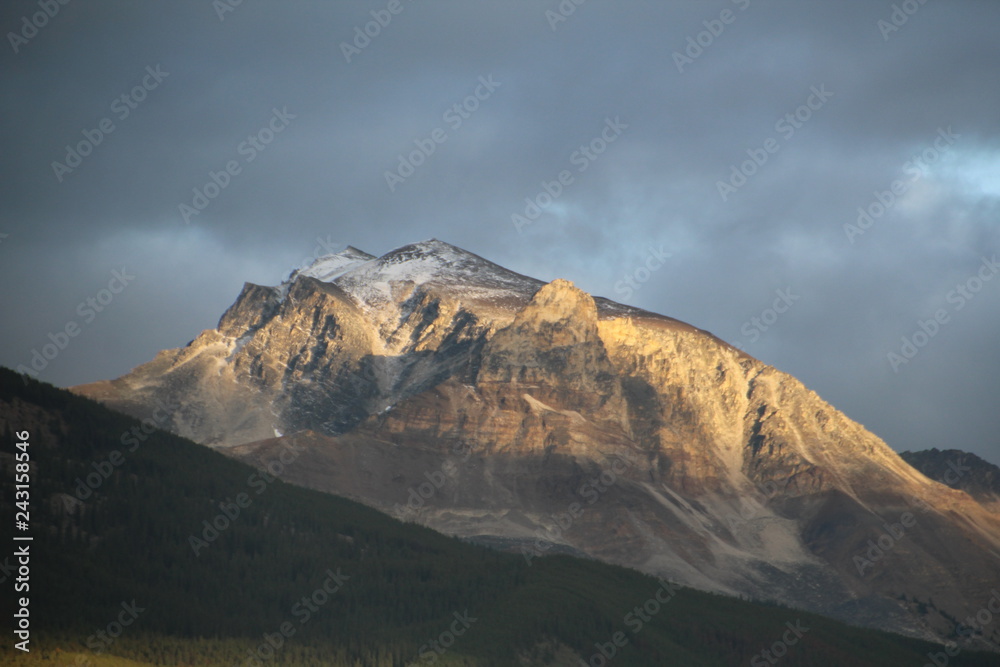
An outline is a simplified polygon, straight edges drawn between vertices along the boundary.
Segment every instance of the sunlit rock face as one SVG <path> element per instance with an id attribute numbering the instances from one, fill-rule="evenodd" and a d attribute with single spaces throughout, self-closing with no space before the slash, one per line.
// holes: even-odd
<path id="1" fill-rule="evenodd" d="M 791 377 L 680 321 L 588 295 L 562 279 L 544 284 L 434 239 L 398 249 L 378 258 L 353 248 L 321 259 L 274 288 L 248 284 L 214 330 L 205 331 L 183 349 L 169 350 L 118 379 L 75 389 L 143 419 L 169 405 L 164 427 L 259 466 L 292 447 L 296 456 L 280 473 L 288 481 L 348 496 L 402 518 L 525 554 L 528 561 L 557 551 L 582 554 L 669 577 L 706 590 L 770 599 L 852 621 L 924 637 L 947 638 L 958 622 L 979 612 L 1000 582 L 1000 516 L 966 494 L 925 477 L 874 436 Z M 975 645 L 1000 645 L 1000 623 L 972 637 Z"/>

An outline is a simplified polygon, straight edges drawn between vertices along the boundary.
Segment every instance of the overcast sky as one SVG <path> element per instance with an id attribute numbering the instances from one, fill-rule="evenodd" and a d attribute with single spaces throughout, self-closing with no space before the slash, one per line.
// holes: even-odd
<path id="1" fill-rule="evenodd" d="M 567 278 L 589 292 L 679 318 L 707 330 L 791 374 L 898 449 L 965 448 L 1000 464 L 1000 268 L 990 262 L 1000 251 L 1000 2 L 900 2 L 774 2 L 480 1 L 268 2 L 264 0 L 69 2 L 48 18 L 37 0 L 10 0 L 0 9 L 3 118 L 0 169 L 1 364 L 25 365 L 68 325 L 76 334 L 38 375 L 60 387 L 115 377 L 212 327 L 246 281 L 275 285 L 309 257 L 350 244 L 376 255 L 433 236 L 540 279 Z"/>

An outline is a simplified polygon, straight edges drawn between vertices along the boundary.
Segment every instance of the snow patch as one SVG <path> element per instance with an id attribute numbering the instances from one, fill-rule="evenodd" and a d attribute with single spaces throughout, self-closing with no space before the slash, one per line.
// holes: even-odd
<path id="1" fill-rule="evenodd" d="M 344 250 L 338 253 L 323 256 L 316 259 L 310 266 L 297 272 L 297 276 L 304 276 L 311 277 L 324 282 L 332 282 L 347 272 L 377 258 L 350 246 Z"/>
<path id="2" fill-rule="evenodd" d="M 280 301 L 284 302 L 288 295 L 293 283 L 301 277 L 310 277 L 325 282 L 333 282 L 344 274 L 365 264 L 376 260 L 375 256 L 371 255 L 349 245 L 345 250 L 337 253 L 320 256 L 307 267 L 295 270 L 277 288 Z"/>
<path id="3" fill-rule="evenodd" d="M 500 302 L 510 300 L 511 296 L 518 296 L 526 302 L 543 283 L 535 279 L 523 276 L 486 260 L 472 253 L 434 239 L 394 250 L 373 261 L 369 261 L 350 268 L 332 281 L 362 304 L 374 309 L 393 301 L 392 285 L 410 281 L 418 286 L 429 284 L 460 288 L 462 297 L 475 300 Z"/>
<path id="4" fill-rule="evenodd" d="M 249 332 L 237 338 L 233 349 L 225 360 L 227 364 L 231 362 L 236 355 L 240 352 L 249 340 L 253 337 L 253 333 Z"/>

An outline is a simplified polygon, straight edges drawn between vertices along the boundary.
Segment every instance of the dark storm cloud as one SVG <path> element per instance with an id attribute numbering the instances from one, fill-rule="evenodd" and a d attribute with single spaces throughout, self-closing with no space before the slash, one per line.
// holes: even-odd
<path id="1" fill-rule="evenodd" d="M 684 319 L 793 374 L 897 448 L 960 447 L 1000 460 L 994 403 L 1000 392 L 1000 279 L 982 282 L 977 292 L 958 298 L 998 248 L 1000 47 L 994 38 L 1000 7 L 986 2 L 923 3 L 894 3 L 610 2 L 560 2 L 416 2 L 386 2 L 282 3 L 246 0 L 219 16 L 219 3 L 199 2 L 68 2 L 28 39 L 15 37 L 40 9 L 37 2 L 7 2 L 2 10 L 4 102 L 0 268 L 5 279 L 3 364 L 16 367 L 71 322 L 81 330 L 39 376 L 61 386 L 113 377 L 212 326 L 245 281 L 274 284 L 309 256 L 351 244 L 375 254 L 435 236 L 539 279 L 569 278 L 588 291 Z M 104 122 L 115 126 L 70 172 L 51 166 Z M 888 354 L 900 352 L 941 309 L 948 316 L 914 357 L 894 368 Z M 511 216 L 524 215 L 564 170 L 573 177 L 551 204 L 518 230 Z M 435 151 L 391 189 L 385 175 L 428 140 Z M 88 305 L 123 268 L 136 276 L 98 312 Z M 224 186 L 187 225 L 181 204 L 192 206 L 214 175 Z M 876 213 L 895 181 L 899 195 L 857 230 L 858 207 Z M 376 36 L 345 49 L 374 17 L 384 21 Z M 447 113 L 479 90 L 474 111 Z M 756 155 L 745 182 L 732 173 Z M 578 152 L 612 137 L 599 155 Z"/>

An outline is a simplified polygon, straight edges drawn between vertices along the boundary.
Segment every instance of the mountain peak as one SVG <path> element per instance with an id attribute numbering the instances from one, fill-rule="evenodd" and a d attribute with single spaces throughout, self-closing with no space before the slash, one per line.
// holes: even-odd
<path id="1" fill-rule="evenodd" d="M 481 380 L 508 382 L 515 378 L 524 382 L 555 386 L 571 385 L 574 390 L 601 397 L 602 404 L 606 396 L 615 392 L 596 379 L 610 377 L 614 372 L 600 337 L 597 325 L 597 308 L 593 298 L 566 280 L 558 279 L 541 287 L 526 306 L 518 312 L 512 325 L 496 333 L 484 348 Z M 592 411 L 598 406 L 588 406 Z"/>
<path id="2" fill-rule="evenodd" d="M 539 322 L 556 322 L 570 320 L 593 328 L 597 320 L 597 308 L 593 297 L 578 288 L 570 281 L 563 279 L 556 279 L 540 288 L 535 294 L 530 303 L 517 315 L 516 324 L 528 321 Z"/>
<path id="3" fill-rule="evenodd" d="M 514 272 L 461 248 L 436 239 L 429 239 L 392 250 L 379 257 L 353 264 L 330 280 L 350 295 L 360 304 L 376 308 L 393 301 L 399 292 L 393 287 L 410 283 L 417 286 L 432 285 L 459 289 L 462 300 L 488 303 L 507 308 L 509 302 L 515 302 L 515 309 L 527 302 L 543 282 Z"/>
<path id="4" fill-rule="evenodd" d="M 477 255 L 461 248 L 436 239 L 429 239 L 424 241 L 405 245 L 390 251 L 378 258 L 379 263 L 385 266 L 415 262 L 438 266 L 443 268 L 452 265 L 466 265 L 470 263 L 488 262 Z"/>
<path id="5" fill-rule="evenodd" d="M 425 254 L 456 253 L 457 254 L 472 254 L 467 251 L 459 247 L 440 240 L 436 238 L 431 238 L 419 242 L 408 244 L 394 250 L 387 254 L 397 253 L 405 250 L 416 251 Z"/>

